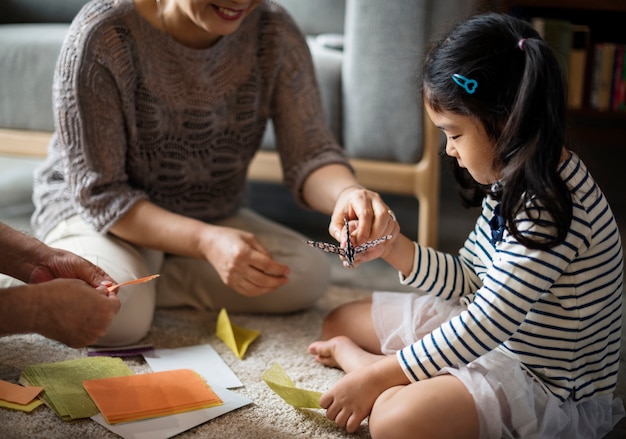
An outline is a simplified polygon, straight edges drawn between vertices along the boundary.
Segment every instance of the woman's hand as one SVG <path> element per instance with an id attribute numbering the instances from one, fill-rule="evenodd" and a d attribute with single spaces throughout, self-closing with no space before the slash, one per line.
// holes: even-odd
<path id="1" fill-rule="evenodd" d="M 358 186 L 349 186 L 339 193 L 329 227 L 329 233 L 345 247 L 348 238 L 345 228 L 344 217 L 349 220 L 350 238 L 352 243 L 355 247 L 367 242 L 377 239 L 390 234 L 392 238 L 356 255 L 354 259 L 354 268 L 360 264 L 380 257 L 400 233 L 400 228 L 392 211 L 377 193 Z"/>
<path id="2" fill-rule="evenodd" d="M 288 282 L 289 267 L 274 260 L 270 254 L 257 240 L 253 234 L 233 228 L 220 227 L 219 233 L 212 229 L 210 234 L 206 234 L 206 243 L 201 244 L 201 248 L 206 258 L 214 267 L 225 284 L 242 295 L 251 297 L 261 295 L 272 291 Z"/>

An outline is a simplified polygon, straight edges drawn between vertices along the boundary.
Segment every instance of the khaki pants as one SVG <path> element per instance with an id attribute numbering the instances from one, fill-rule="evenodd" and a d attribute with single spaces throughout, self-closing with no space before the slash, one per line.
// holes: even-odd
<path id="1" fill-rule="evenodd" d="M 172 255 L 139 247 L 111 235 L 98 233 L 76 215 L 52 229 L 44 241 L 51 246 L 68 250 L 84 257 L 102 268 L 118 282 L 160 273 L 160 277 L 154 281 L 125 287 L 118 292 L 123 306 L 114 319 L 107 334 L 97 344 L 105 346 L 119 346 L 137 342 L 146 335 L 151 325 L 155 307 L 188 307 L 218 310 L 225 307 L 229 312 L 273 313 L 286 313 L 309 308 L 326 290 L 330 280 L 330 268 L 328 259 L 320 250 L 309 247 L 304 243 L 305 237 L 287 228 L 269 220 L 247 209 L 241 209 L 236 215 L 213 223 L 213 224 L 241 229 L 251 232 L 276 260 L 290 267 L 289 283 L 272 292 L 258 297 L 251 298 L 240 295 L 223 283 L 214 269 L 207 261 Z"/>

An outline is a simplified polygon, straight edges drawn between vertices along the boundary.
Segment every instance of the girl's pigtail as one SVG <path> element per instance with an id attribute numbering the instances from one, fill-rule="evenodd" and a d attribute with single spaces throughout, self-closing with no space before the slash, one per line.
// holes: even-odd
<path id="1" fill-rule="evenodd" d="M 514 46 L 514 55 L 523 57 L 523 71 L 517 93 L 512 105 L 509 117 L 500 136 L 498 148 L 503 165 L 503 180 L 507 189 L 502 194 L 502 213 L 512 235 L 520 242 L 529 248 L 549 248 L 565 240 L 572 218 L 571 197 L 565 183 L 559 175 L 558 168 L 565 140 L 566 92 L 562 68 L 554 51 L 542 39 L 521 37 Z M 536 236 L 526 235 L 520 232 L 514 219 L 520 210 L 524 210 L 527 216 L 534 219 L 537 225 L 552 227 L 555 232 Z M 547 213 L 540 222 L 539 210 Z"/>

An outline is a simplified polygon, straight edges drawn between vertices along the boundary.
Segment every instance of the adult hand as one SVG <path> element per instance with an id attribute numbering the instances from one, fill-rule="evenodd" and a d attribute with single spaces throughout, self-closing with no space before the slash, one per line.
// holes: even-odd
<path id="1" fill-rule="evenodd" d="M 105 334 L 113 318 L 120 308 L 121 304 L 116 294 L 106 294 L 106 288 L 102 286 L 96 289 L 81 280 L 75 279 L 56 279 L 34 285 L 29 285 L 19 288 L 33 288 L 35 293 L 32 297 L 30 304 L 25 302 L 24 306 L 31 306 L 33 311 L 30 315 L 32 319 L 30 323 L 32 331 L 75 348 L 83 347 L 94 343 Z"/>
<path id="2" fill-rule="evenodd" d="M 393 213 L 387 204 L 382 200 L 381 196 L 377 193 L 358 186 L 351 186 L 344 189 L 338 196 L 331 218 L 329 233 L 345 247 L 347 238 L 345 229 L 344 218 L 349 219 L 350 237 L 353 245 L 356 246 L 386 235 L 392 235 L 392 238 L 367 251 L 355 255 L 354 268 L 362 263 L 378 258 L 397 236 L 401 231 Z"/>
<path id="3" fill-rule="evenodd" d="M 288 282 L 289 268 L 285 265 L 275 261 L 269 253 L 257 240 L 253 234 L 235 228 L 218 226 L 170 212 L 148 201 L 139 201 L 131 211 L 117 222 L 111 229 L 112 233 L 137 245 L 162 251 L 168 253 L 207 260 L 216 270 L 221 279 L 226 285 L 245 296 L 257 296 L 274 290 Z"/>
<path id="4" fill-rule="evenodd" d="M 81 257 L 73 253 L 64 250 L 41 246 L 45 250 L 45 254 L 38 258 L 35 266 L 30 275 L 28 283 L 37 283 L 46 282 L 57 278 L 80 279 L 95 288 L 102 286 L 107 286 L 113 284 L 113 280 L 104 270 Z M 104 288 L 99 291 L 106 291 Z"/>
<path id="5" fill-rule="evenodd" d="M 208 243 L 204 246 L 207 260 L 212 264 L 225 284 L 242 295 L 252 297 L 261 295 L 274 290 L 288 282 L 289 267 L 274 260 L 271 255 L 257 240 L 253 234 L 238 229 L 223 227 L 218 233 L 212 232 Z"/>

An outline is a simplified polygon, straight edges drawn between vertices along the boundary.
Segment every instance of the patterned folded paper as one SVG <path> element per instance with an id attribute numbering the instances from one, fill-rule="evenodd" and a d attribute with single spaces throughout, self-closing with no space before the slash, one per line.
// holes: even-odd
<path id="1" fill-rule="evenodd" d="M 249 346 L 260 334 L 259 330 L 248 329 L 232 324 L 227 313 L 226 309 L 223 308 L 218 315 L 216 329 L 216 336 L 222 340 L 235 354 L 240 359 L 242 359 Z"/>
<path id="2" fill-rule="evenodd" d="M 98 356 L 121 357 L 126 357 L 148 355 L 152 355 L 155 351 L 153 344 L 140 344 L 138 345 L 134 345 L 119 347 L 89 347 L 87 353 L 88 356 Z"/>
<path id="3" fill-rule="evenodd" d="M 321 392 L 303 389 L 296 387 L 294 383 L 279 364 L 275 363 L 268 369 L 264 373 L 262 378 L 265 383 L 286 402 L 296 408 L 321 408 L 319 401 L 322 394 Z"/>
<path id="4" fill-rule="evenodd" d="M 83 385 L 99 409 L 102 415 L 109 424 L 141 420 L 182 413 L 222 405 L 222 401 L 199 374 L 189 369 L 180 369 L 167 371 L 85 381 Z"/>
<path id="5" fill-rule="evenodd" d="M 108 377 L 114 377 L 132 375 L 133 371 L 119 358 L 103 357 L 89 357 L 79 359 L 53 363 L 46 363 L 28 366 L 22 373 L 20 379 L 21 383 L 37 386 L 42 386 L 44 390 L 42 396 L 46 404 L 63 420 L 68 421 L 95 416 L 99 411 L 83 387 L 83 381 Z"/>
<path id="6" fill-rule="evenodd" d="M 0 407 L 29 412 L 43 403 L 40 399 L 36 399 L 43 389 L 43 387 L 37 386 L 23 386 L 0 380 Z"/>

